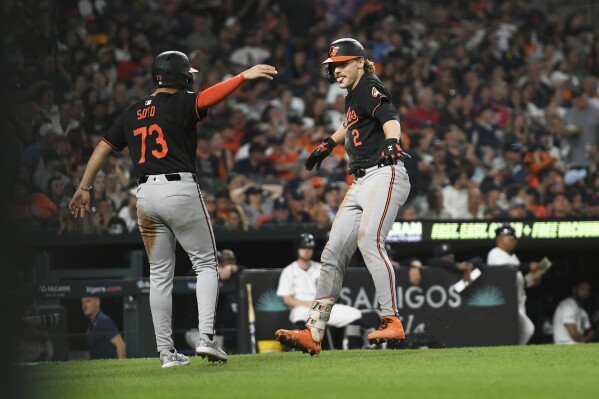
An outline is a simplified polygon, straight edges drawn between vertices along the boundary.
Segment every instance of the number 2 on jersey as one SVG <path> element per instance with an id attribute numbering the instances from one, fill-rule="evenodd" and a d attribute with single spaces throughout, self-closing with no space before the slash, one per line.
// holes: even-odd
<path id="1" fill-rule="evenodd" d="M 361 146 L 362 144 L 362 142 L 358 140 L 360 135 L 358 130 L 357 129 L 353 129 L 351 133 L 352 133 L 353 139 L 353 140 L 355 147 Z"/>
<path id="2" fill-rule="evenodd" d="M 164 137 L 162 129 L 157 124 L 153 124 L 148 127 L 144 126 L 134 130 L 133 132 L 134 136 L 141 135 L 141 155 L 138 163 L 145 163 L 146 142 L 146 138 L 148 135 L 152 136 L 153 132 L 157 134 L 156 140 L 156 144 L 160 145 L 161 149 L 160 151 L 154 150 L 150 153 L 155 157 L 160 159 L 164 157 L 168 152 L 168 147 Z"/>

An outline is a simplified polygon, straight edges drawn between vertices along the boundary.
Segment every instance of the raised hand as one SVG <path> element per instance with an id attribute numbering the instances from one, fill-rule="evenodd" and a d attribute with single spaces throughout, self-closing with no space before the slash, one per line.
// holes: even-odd
<path id="1" fill-rule="evenodd" d="M 277 73 L 276 68 L 270 65 L 262 64 L 258 64 L 247 70 L 241 73 L 245 80 L 251 80 L 259 78 L 266 78 L 272 80 Z"/>

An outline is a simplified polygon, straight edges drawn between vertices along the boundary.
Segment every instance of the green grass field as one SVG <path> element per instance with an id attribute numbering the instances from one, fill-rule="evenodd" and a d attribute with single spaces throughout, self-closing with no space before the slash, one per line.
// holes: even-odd
<path id="1" fill-rule="evenodd" d="M 44 399 L 93 398 L 111 399 L 122 398 L 177 398 L 328 398 L 420 398 L 544 398 L 599 398 L 599 344 L 581 345 L 465 348 L 424 350 L 346 351 L 326 351 L 314 357 L 297 352 L 231 356 L 227 364 L 210 364 L 205 360 L 193 357 L 190 366 L 161 370 L 158 359 L 139 359 L 67 362 L 24 367 L 36 383 L 37 396 Z"/>

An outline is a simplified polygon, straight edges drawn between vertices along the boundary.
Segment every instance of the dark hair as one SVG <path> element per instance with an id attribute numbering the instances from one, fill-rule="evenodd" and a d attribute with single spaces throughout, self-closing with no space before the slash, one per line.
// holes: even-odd
<path id="1" fill-rule="evenodd" d="M 506 198 L 508 201 L 517 196 L 519 192 L 523 189 L 524 185 L 517 183 L 513 183 L 515 184 L 512 184 L 506 188 Z"/>
<path id="2" fill-rule="evenodd" d="M 465 173 L 464 169 L 463 169 L 459 167 L 456 167 L 451 169 L 447 172 L 447 176 L 449 180 L 451 185 L 452 185 L 460 178 L 463 173 Z"/>

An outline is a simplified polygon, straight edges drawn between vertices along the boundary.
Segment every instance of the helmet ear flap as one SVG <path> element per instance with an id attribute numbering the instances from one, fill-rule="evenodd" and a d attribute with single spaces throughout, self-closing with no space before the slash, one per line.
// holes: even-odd
<path id="1" fill-rule="evenodd" d="M 329 83 L 331 84 L 335 83 L 336 80 L 334 76 L 333 66 L 332 63 L 328 63 L 326 69 L 326 76 Z"/>

